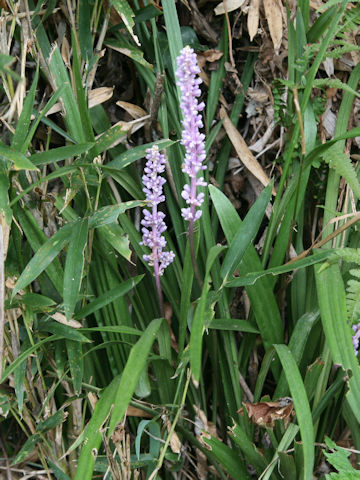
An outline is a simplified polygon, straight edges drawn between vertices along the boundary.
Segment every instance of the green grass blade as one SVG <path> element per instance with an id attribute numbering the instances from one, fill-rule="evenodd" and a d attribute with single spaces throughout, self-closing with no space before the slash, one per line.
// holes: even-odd
<path id="1" fill-rule="evenodd" d="M 100 446 L 103 431 L 102 430 L 104 424 L 115 401 L 116 395 L 120 381 L 120 376 L 114 377 L 114 379 L 102 393 L 89 422 L 86 428 L 84 436 L 84 442 L 80 454 L 78 464 L 75 475 L 74 480 L 91 480 L 93 477 L 93 470 L 99 446 Z"/>
<path id="2" fill-rule="evenodd" d="M 232 276 L 235 270 L 242 259 L 245 252 L 250 244 L 254 239 L 259 229 L 265 213 L 265 211 L 270 200 L 273 186 L 272 181 L 263 191 L 249 211 L 239 227 L 237 232 L 230 245 L 222 266 L 220 272 L 221 275 L 225 283 L 228 277 Z"/>
<path id="3" fill-rule="evenodd" d="M 293 401 L 297 419 L 303 444 L 303 455 L 304 461 L 303 480 L 313 480 L 313 470 L 315 457 L 314 454 L 314 433 L 311 412 L 302 378 L 295 360 L 289 348 L 285 345 L 274 345 L 274 346 L 282 364 L 289 387 Z"/>
<path id="4" fill-rule="evenodd" d="M 118 423 L 120 423 L 137 385 L 140 375 L 146 364 L 147 358 L 163 319 L 154 319 L 148 326 L 139 340 L 131 349 L 126 365 L 122 374 L 120 383 L 115 396 L 115 402 L 111 417 L 107 435 L 110 436 Z"/>
<path id="5" fill-rule="evenodd" d="M 65 264 L 64 273 L 63 300 L 65 313 L 67 321 L 72 318 L 78 298 L 83 274 L 85 248 L 87 243 L 88 231 L 88 221 L 87 217 L 75 223 L 71 236 Z"/>
<path id="6" fill-rule="evenodd" d="M 22 289 L 23 289 L 27 286 L 40 275 L 68 243 L 70 239 L 70 234 L 75 224 L 67 224 L 58 231 L 39 248 L 20 276 L 14 287 L 12 294 L 12 298 Z"/>

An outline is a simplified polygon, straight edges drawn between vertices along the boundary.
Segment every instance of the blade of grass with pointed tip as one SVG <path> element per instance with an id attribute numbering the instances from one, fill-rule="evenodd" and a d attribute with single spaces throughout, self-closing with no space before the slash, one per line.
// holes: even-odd
<path id="1" fill-rule="evenodd" d="M 283 328 L 279 310 L 270 284 L 266 279 L 259 279 L 256 286 L 248 286 L 247 290 L 255 316 L 258 327 L 260 331 L 266 348 L 269 348 L 272 344 L 282 342 L 283 336 Z M 227 241 L 231 243 L 237 232 L 241 224 L 241 220 L 238 215 L 232 204 L 222 192 L 209 184 L 209 191 Z M 254 247 L 250 245 L 244 255 L 243 260 L 238 269 L 241 275 L 262 269 L 261 263 Z"/>
<path id="2" fill-rule="evenodd" d="M 15 285 L 12 294 L 12 298 L 22 289 L 23 289 L 27 286 L 41 274 L 56 257 L 67 244 L 70 240 L 70 233 L 74 227 L 74 223 L 66 225 L 59 230 L 38 249 L 33 257 L 25 268 Z"/>
<path id="3" fill-rule="evenodd" d="M 32 162 L 24 155 L 20 152 L 9 147 L 1 142 L 0 143 L 0 160 L 2 156 L 13 163 L 16 170 L 38 170 L 38 168 L 32 164 Z"/>
<path id="4" fill-rule="evenodd" d="M 64 272 L 63 297 L 64 309 L 67 321 L 72 318 L 78 298 L 82 279 L 84 263 L 84 255 L 88 234 L 88 218 L 83 218 L 75 224 L 72 232 L 66 257 Z"/>
<path id="5" fill-rule="evenodd" d="M 23 145 L 30 126 L 31 120 L 31 115 L 33 110 L 37 86 L 39 75 L 39 67 L 37 66 L 36 72 L 34 78 L 31 88 L 26 96 L 20 117 L 17 123 L 14 135 L 11 142 L 11 147 L 22 152 L 23 152 Z"/>
<path id="6" fill-rule="evenodd" d="M 236 234 L 229 245 L 229 249 L 227 253 L 220 271 L 220 273 L 225 283 L 230 276 L 232 276 L 235 270 L 242 259 L 248 247 L 254 239 L 259 229 L 265 213 L 268 204 L 270 200 L 273 186 L 272 181 L 263 191 L 249 211 L 238 229 Z"/>
<path id="7" fill-rule="evenodd" d="M 74 317 L 75 319 L 79 320 L 86 317 L 109 304 L 121 296 L 125 295 L 139 283 L 143 279 L 144 275 L 140 275 L 131 279 L 130 279 L 123 282 L 118 286 L 108 291 L 94 300 L 89 303 L 79 311 L 78 311 Z"/>

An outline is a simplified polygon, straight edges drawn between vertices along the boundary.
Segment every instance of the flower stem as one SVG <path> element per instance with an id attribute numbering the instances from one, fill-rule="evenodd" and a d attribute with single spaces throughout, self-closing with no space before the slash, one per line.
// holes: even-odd
<path id="1" fill-rule="evenodd" d="M 195 253 L 194 236 L 194 220 L 190 220 L 189 223 L 189 235 L 190 251 L 193 268 L 195 276 L 199 285 L 202 290 L 203 287 L 203 281 L 200 275 L 197 264 L 196 259 Z"/>

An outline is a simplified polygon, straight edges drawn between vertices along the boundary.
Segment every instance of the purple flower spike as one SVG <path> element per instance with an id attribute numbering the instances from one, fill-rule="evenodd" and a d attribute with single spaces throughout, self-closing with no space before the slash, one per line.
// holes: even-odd
<path id="1" fill-rule="evenodd" d="M 178 79 L 177 83 L 180 89 L 182 97 L 180 106 L 182 111 L 183 117 L 182 126 L 183 124 L 182 143 L 185 147 L 186 154 L 182 171 L 188 174 L 191 180 L 190 186 L 185 184 L 182 196 L 189 207 L 182 209 L 182 216 L 188 221 L 193 222 L 197 220 L 201 217 L 202 211 L 195 209 L 201 206 L 204 200 L 204 193 L 197 194 L 197 187 L 207 185 L 203 177 L 197 177 L 198 172 L 207 168 L 202 164 L 206 157 L 204 140 L 205 136 L 198 130 L 203 127 L 203 123 L 200 113 L 205 107 L 203 101 L 199 104 L 197 98 L 202 94 L 199 86 L 203 81 L 197 76 L 200 72 L 197 62 L 196 54 L 192 48 L 187 46 L 181 50 L 177 60 L 178 68 L 176 73 Z"/>
<path id="2" fill-rule="evenodd" d="M 354 324 L 352 328 L 354 332 L 354 334 L 352 337 L 352 339 L 354 350 L 355 355 L 357 356 L 359 352 L 359 348 L 360 332 L 360 321 L 359 323 L 355 325 Z"/>
<path id="3" fill-rule="evenodd" d="M 144 209 L 143 212 L 144 217 L 141 222 L 142 226 L 143 240 L 141 244 L 149 247 L 152 251 L 149 255 L 143 255 L 144 260 L 154 267 L 154 274 L 156 278 L 162 275 L 166 267 L 171 264 L 175 257 L 174 252 L 162 251 L 166 246 L 166 241 L 163 235 L 167 228 L 164 221 L 165 215 L 163 212 L 158 212 L 157 205 L 165 200 L 163 193 L 163 186 L 166 180 L 159 175 L 165 171 L 165 157 L 159 151 L 158 146 L 154 146 L 146 151 L 146 163 L 142 179 L 144 187 L 143 190 L 151 210 Z"/>

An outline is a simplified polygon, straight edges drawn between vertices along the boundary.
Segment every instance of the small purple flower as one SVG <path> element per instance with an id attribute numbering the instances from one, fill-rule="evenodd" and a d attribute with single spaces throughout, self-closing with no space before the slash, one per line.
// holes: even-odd
<path id="1" fill-rule="evenodd" d="M 353 334 L 352 339 L 354 350 L 355 355 L 357 356 L 359 352 L 359 348 L 360 332 L 360 322 L 357 324 L 352 326 L 353 332 L 354 330 L 354 336 Z"/>
<path id="2" fill-rule="evenodd" d="M 195 209 L 201 206 L 204 200 L 204 193 L 197 194 L 197 187 L 207 185 L 203 177 L 196 178 L 199 171 L 207 169 L 202 163 L 206 158 L 204 138 L 206 137 L 199 130 L 203 125 L 200 112 L 204 109 L 204 102 L 199 104 L 197 98 L 202 94 L 199 86 L 203 81 L 197 76 L 200 72 L 195 52 L 191 47 L 187 46 L 181 50 L 177 60 L 178 68 L 176 73 L 178 79 L 177 83 L 181 92 L 181 103 L 180 105 L 183 116 L 182 126 L 183 125 L 182 139 L 181 143 L 185 146 L 185 155 L 184 164 L 182 171 L 190 176 L 190 185 L 185 185 L 182 194 L 183 197 L 189 207 L 181 209 L 183 217 L 188 221 L 193 222 L 197 220 L 201 217 L 202 211 Z"/>
<path id="3" fill-rule="evenodd" d="M 163 235 L 167 228 L 164 221 L 165 213 L 158 211 L 158 204 L 165 200 L 163 193 L 163 186 L 166 181 L 160 174 L 164 172 L 166 163 L 164 155 L 160 154 L 158 147 L 154 145 L 153 147 L 146 150 L 146 163 L 142 179 L 144 187 L 143 190 L 151 210 L 144 209 L 143 212 L 144 217 L 141 222 L 142 226 L 143 240 L 141 244 L 149 247 L 152 251 L 150 254 L 143 256 L 144 260 L 154 267 L 154 275 L 157 277 L 162 275 L 165 268 L 175 259 L 175 253 L 162 250 L 166 247 L 166 241 Z"/>

